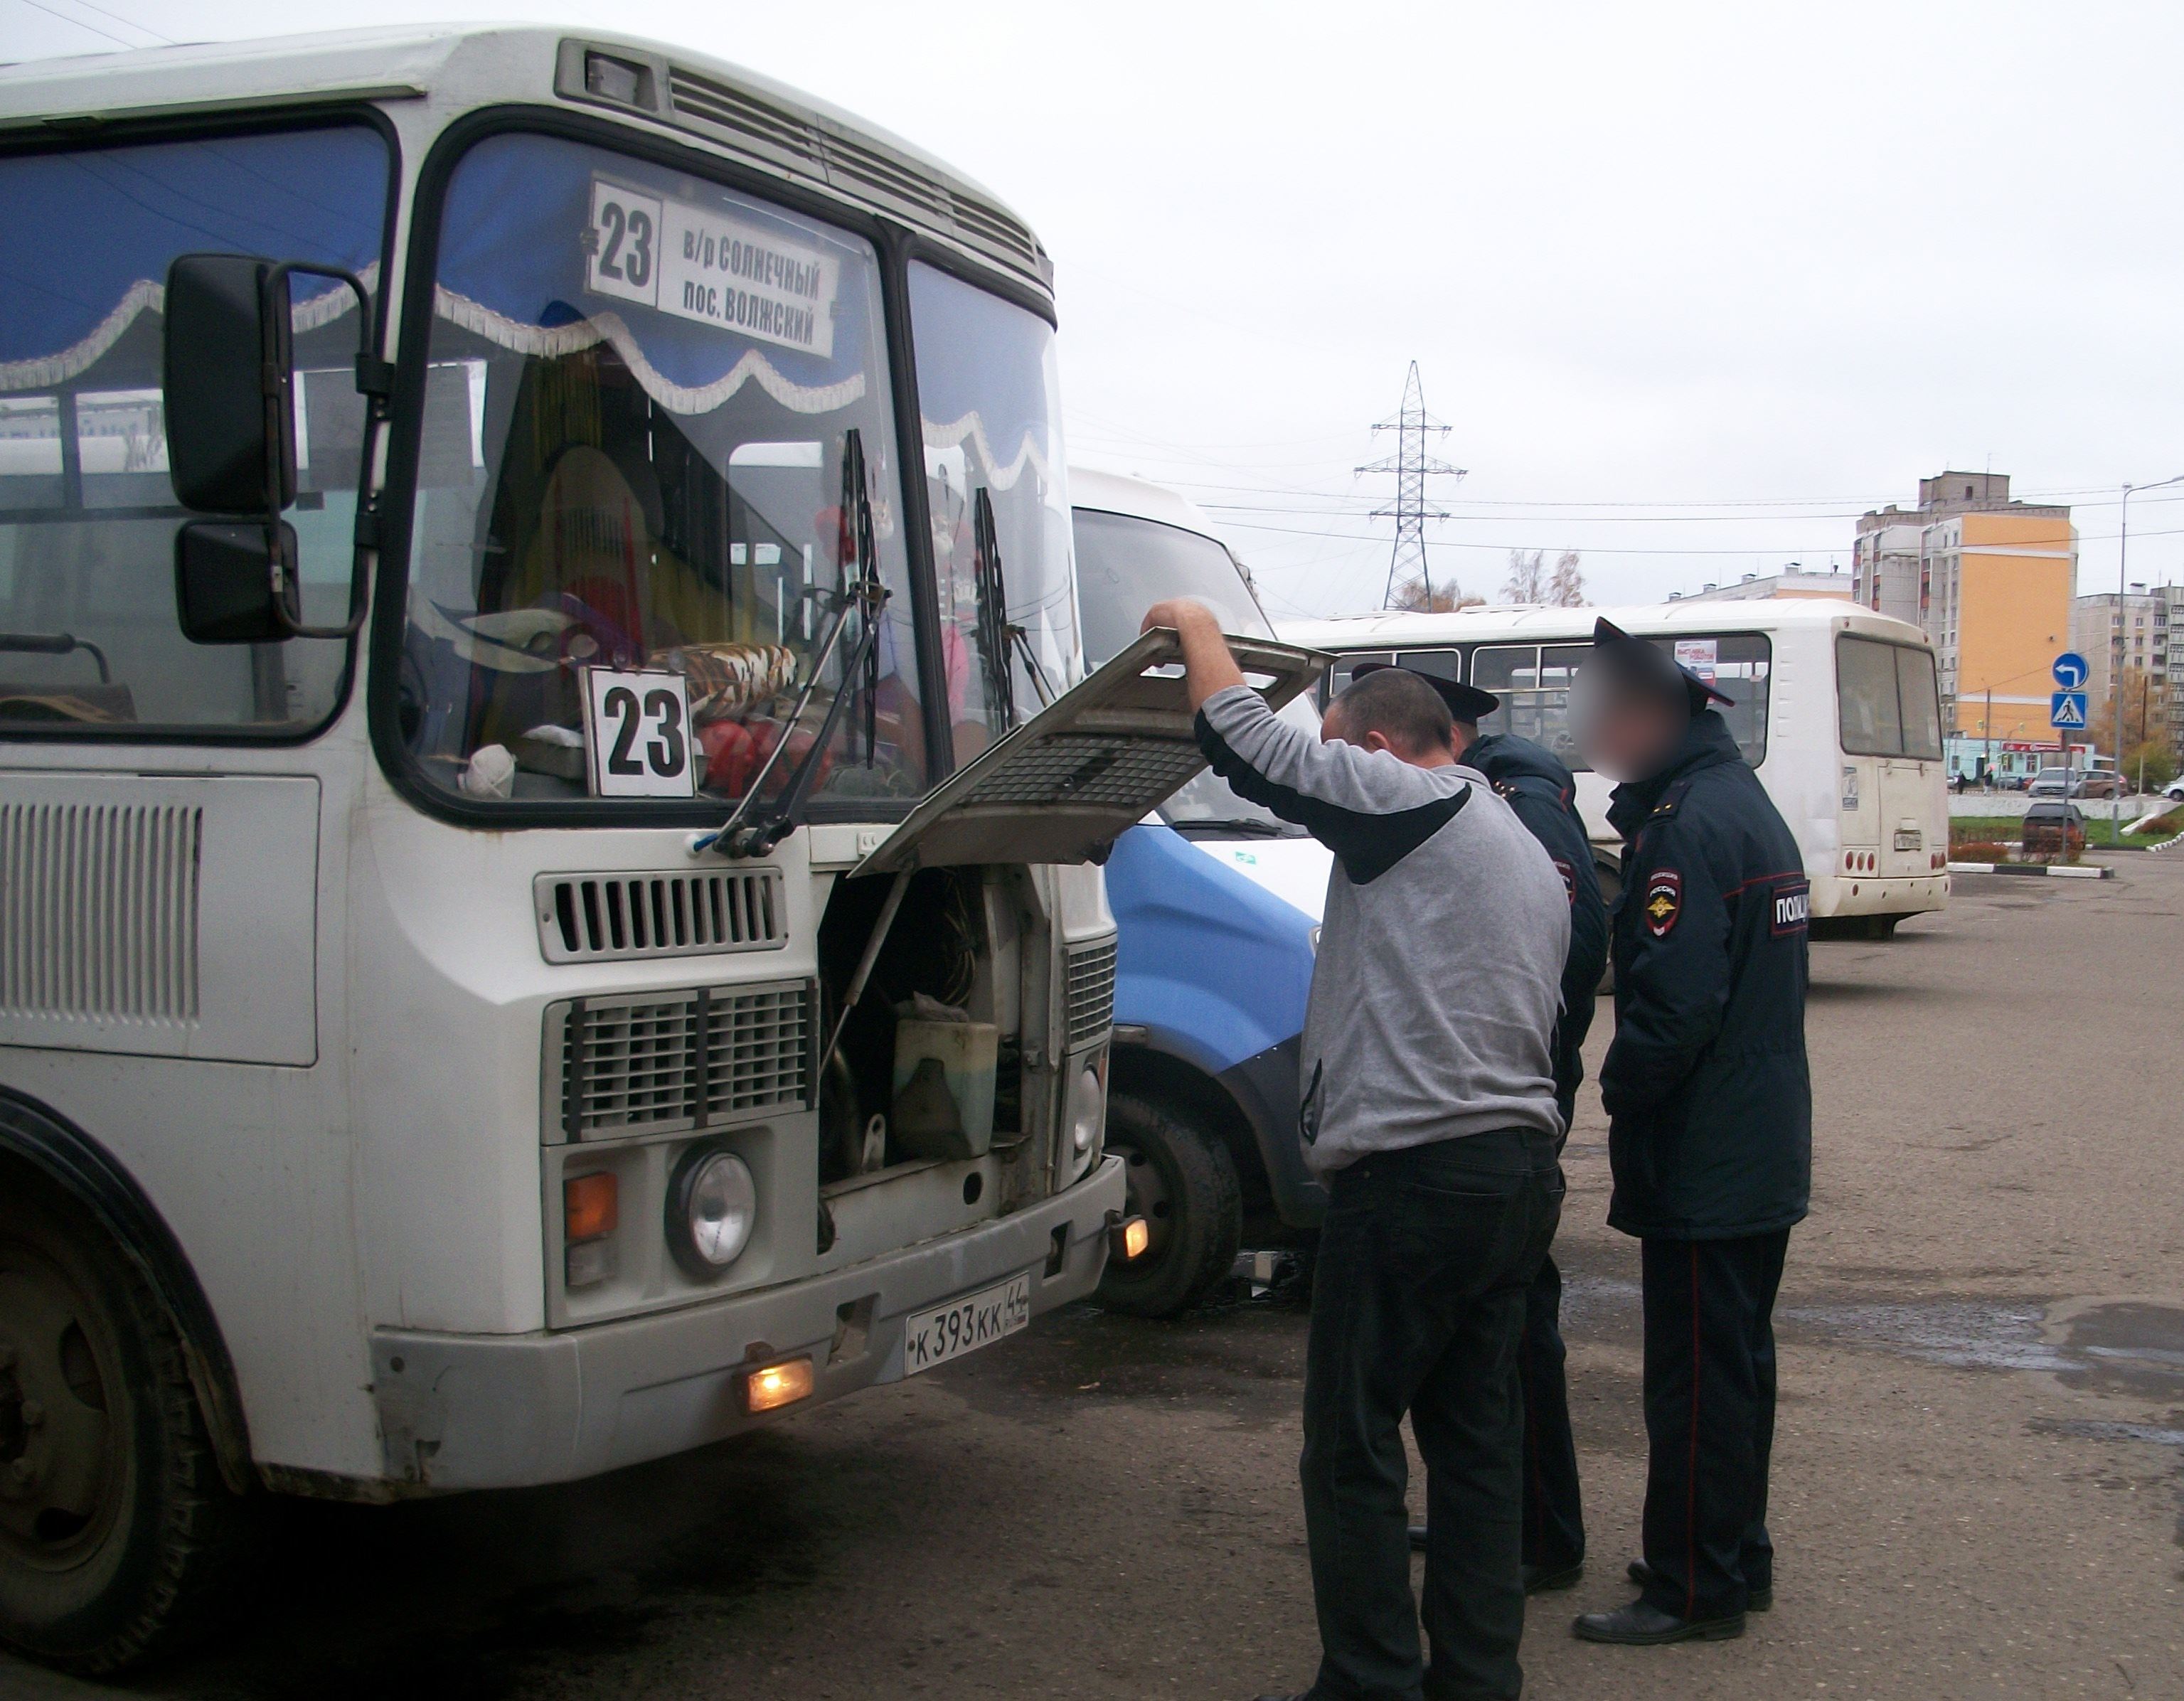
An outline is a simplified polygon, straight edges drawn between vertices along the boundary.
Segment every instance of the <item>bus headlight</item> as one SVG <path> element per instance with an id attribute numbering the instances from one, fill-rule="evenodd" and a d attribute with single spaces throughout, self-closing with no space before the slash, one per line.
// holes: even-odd
<path id="1" fill-rule="evenodd" d="M 1072 1079 L 1067 1102 L 1070 1147 L 1067 1168 L 1072 1177 L 1084 1173 L 1096 1156 L 1103 1141 L 1105 1111 L 1104 1068 L 1105 1053 L 1087 1060 Z"/>
<path id="2" fill-rule="evenodd" d="M 717 1146 L 700 1145 L 685 1152 L 677 1166 L 668 1188 L 666 1228 L 670 1249 L 677 1263 L 688 1274 L 699 1280 L 711 1280 L 730 1266 L 748 1246 L 755 1224 L 757 1207 L 755 1184 L 749 1168 L 740 1157 Z"/>

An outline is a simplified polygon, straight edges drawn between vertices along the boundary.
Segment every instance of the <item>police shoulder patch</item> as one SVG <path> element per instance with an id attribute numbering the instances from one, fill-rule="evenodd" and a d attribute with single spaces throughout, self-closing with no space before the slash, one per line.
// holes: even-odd
<path id="1" fill-rule="evenodd" d="M 1808 933 L 1809 924 L 1809 882 L 1800 877 L 1791 877 L 1777 882 L 1771 890 L 1772 904 L 1771 933 L 1776 936 Z"/>
<path id="2" fill-rule="evenodd" d="M 1575 878 L 1572 866 L 1567 859 L 1552 856 L 1552 861 L 1565 887 L 1566 900 L 1573 905 L 1574 901 Z"/>
<path id="3" fill-rule="evenodd" d="M 1642 922 L 1649 934 L 1656 939 L 1664 938 L 1673 929 L 1680 912 L 1683 885 L 1680 871 L 1666 868 L 1655 871 L 1647 880 L 1641 911 Z"/>

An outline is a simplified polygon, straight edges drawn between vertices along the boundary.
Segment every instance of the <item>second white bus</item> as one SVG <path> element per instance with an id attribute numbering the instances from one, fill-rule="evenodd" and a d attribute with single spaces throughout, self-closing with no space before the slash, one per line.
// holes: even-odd
<path id="1" fill-rule="evenodd" d="M 1721 711 L 1797 839 L 1811 884 L 1814 936 L 1887 938 L 1904 917 L 1944 908 L 1949 895 L 1947 802 L 1940 704 L 1932 649 L 1918 628 L 1836 599 L 1618 608 L 1480 607 L 1449 614 L 1389 613 L 1283 625 L 1284 639 L 1337 655 L 1322 691 L 1340 691 L 1359 661 L 1388 661 L 1465 681 L 1500 695 L 1502 705 L 1481 729 L 1517 733 L 1545 745 L 1576 772 L 1578 799 L 1610 895 L 1617 880 L 1617 843 L 1606 816 L 1609 782 L 1585 769 L 1566 725 L 1568 682 L 1587 654 L 1596 616 L 1672 649 L 1680 661 L 1717 682 L 1736 705 Z"/>

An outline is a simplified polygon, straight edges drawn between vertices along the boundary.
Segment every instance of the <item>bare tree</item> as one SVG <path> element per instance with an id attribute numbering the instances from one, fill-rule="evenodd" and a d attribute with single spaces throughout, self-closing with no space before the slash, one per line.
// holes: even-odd
<path id="1" fill-rule="evenodd" d="M 1561 607 L 1580 607 L 1587 605 L 1585 582 L 1579 552 L 1565 549 L 1558 557 L 1547 585 L 1546 600 L 1552 605 Z"/>
<path id="2" fill-rule="evenodd" d="M 1507 572 L 1501 593 L 1503 602 L 1514 604 L 1538 604 L 1546 600 L 1547 578 L 1541 550 L 1512 549 L 1509 553 Z"/>
<path id="3" fill-rule="evenodd" d="M 1432 588 L 1423 579 L 1414 577 L 1403 580 L 1396 586 L 1390 605 L 1391 609 L 1401 611 L 1445 613 L 1481 605 L 1482 598 L 1464 595 L 1453 580 L 1440 588 Z"/>

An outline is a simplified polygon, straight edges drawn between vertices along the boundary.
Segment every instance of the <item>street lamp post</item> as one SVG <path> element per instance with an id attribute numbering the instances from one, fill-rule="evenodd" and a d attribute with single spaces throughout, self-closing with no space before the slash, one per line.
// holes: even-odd
<path id="1" fill-rule="evenodd" d="M 2111 648 L 2111 686 L 2114 695 L 2115 789 L 2112 800 L 2112 840 L 2120 839 L 2121 789 L 2123 781 L 2125 702 L 2122 677 L 2124 661 L 2128 653 L 2128 631 L 2124 623 L 2127 598 L 2128 500 L 2134 490 L 2151 490 L 2184 482 L 2184 472 L 2168 478 L 2137 487 L 2127 482 L 2121 487 L 2119 545 L 2119 590 L 2114 636 Z"/>

